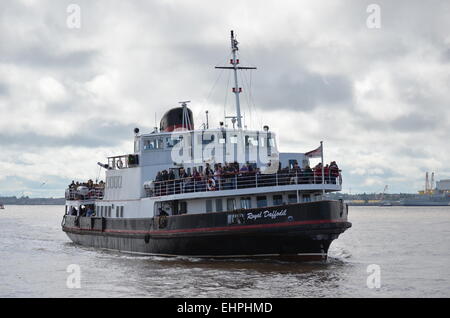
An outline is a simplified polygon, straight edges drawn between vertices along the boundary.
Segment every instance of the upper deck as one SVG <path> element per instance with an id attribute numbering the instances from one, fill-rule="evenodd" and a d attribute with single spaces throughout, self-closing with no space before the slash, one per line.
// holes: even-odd
<path id="1" fill-rule="evenodd" d="M 317 173 L 307 173 L 300 171 L 291 171 L 289 172 L 280 172 L 272 174 L 250 173 L 228 173 L 208 177 L 204 176 L 181 178 L 170 180 L 146 182 L 144 185 L 147 197 L 164 197 L 176 195 L 185 198 L 193 198 L 201 196 L 218 196 L 230 194 L 230 190 L 235 194 L 261 193 L 265 192 L 297 190 L 306 192 L 325 191 L 341 191 L 342 179 L 340 171 L 336 174 L 328 174 L 323 177 Z"/>

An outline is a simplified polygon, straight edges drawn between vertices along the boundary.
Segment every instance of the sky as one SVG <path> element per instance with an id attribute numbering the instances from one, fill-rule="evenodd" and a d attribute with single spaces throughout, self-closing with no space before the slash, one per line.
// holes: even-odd
<path id="1" fill-rule="evenodd" d="M 424 188 L 425 171 L 434 172 L 437 180 L 450 178 L 450 89 L 450 3 L 446 1 L 372 1 L 356 0 L 284 1 L 112 0 L 1 0 L 0 9 L 0 196 L 62 197 L 66 186 L 72 180 L 102 179 L 104 172 L 96 165 L 108 156 L 133 152 L 133 129 L 138 126 L 142 132 L 151 132 L 165 111 L 178 105 L 179 101 L 190 100 L 196 127 L 205 121 L 205 110 L 209 111 L 210 126 L 217 126 L 224 116 L 235 113 L 229 73 L 213 68 L 229 64 L 229 30 L 234 30 L 238 38 L 240 65 L 257 66 L 257 70 L 243 72 L 240 79 L 244 92 L 241 97 L 246 126 L 255 130 L 267 125 L 277 134 L 280 152 L 305 152 L 315 149 L 323 139 L 325 162 L 336 160 L 343 173 L 343 193 L 382 192 L 386 184 L 390 193 L 406 192 L 413 193 Z"/>

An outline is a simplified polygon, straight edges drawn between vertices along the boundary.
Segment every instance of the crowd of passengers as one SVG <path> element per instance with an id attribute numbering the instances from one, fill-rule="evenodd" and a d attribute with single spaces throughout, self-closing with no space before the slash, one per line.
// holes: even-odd
<path id="1" fill-rule="evenodd" d="M 98 198 L 103 196 L 103 192 L 106 184 L 102 181 L 95 183 L 90 179 L 86 182 L 81 183 L 72 181 L 71 185 L 70 183 L 66 192 L 66 199 L 79 200 Z M 79 190 L 83 188 L 83 191 Z"/>
<path id="2" fill-rule="evenodd" d="M 105 187 L 105 185 L 103 181 L 97 182 L 99 183 L 94 183 L 93 180 L 90 179 L 86 182 L 81 183 L 79 182 L 74 182 L 74 180 L 72 180 L 71 184 L 69 184 L 68 188 L 71 189 L 77 190 L 79 188 L 77 187 L 83 186 L 88 188 L 89 190 L 94 189 L 100 189 Z"/>
<path id="3" fill-rule="evenodd" d="M 312 168 L 306 166 L 302 169 L 296 160 L 290 167 L 281 168 L 281 162 L 277 174 L 262 174 L 259 168 L 252 164 L 247 163 L 240 166 L 237 162 L 224 164 L 218 163 L 212 167 L 208 162 L 202 172 L 195 167 L 191 169 L 180 168 L 177 177 L 173 169 L 158 172 L 155 179 L 154 188 L 155 195 L 162 195 L 178 193 L 223 190 L 241 188 L 295 184 L 318 184 L 322 183 L 322 164 L 320 163 Z M 338 166 L 334 160 L 323 168 L 324 178 L 324 183 L 335 184 L 340 175 L 340 171 Z"/>
<path id="4" fill-rule="evenodd" d="M 93 205 L 89 205 L 87 206 L 80 206 L 79 216 L 88 217 L 95 216 L 94 206 Z M 68 215 L 75 216 L 79 215 L 78 214 L 78 209 L 75 207 L 71 207 L 68 212 Z"/>

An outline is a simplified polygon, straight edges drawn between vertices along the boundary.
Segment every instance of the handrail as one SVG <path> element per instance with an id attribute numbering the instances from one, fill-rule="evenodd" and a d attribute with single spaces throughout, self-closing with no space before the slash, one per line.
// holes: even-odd
<path id="1" fill-rule="evenodd" d="M 318 173 L 307 174 L 290 171 L 286 173 L 265 174 L 255 173 L 245 173 L 241 172 L 233 173 L 226 173 L 219 175 L 210 176 L 209 178 L 203 176 L 191 177 L 146 183 L 144 187 L 147 197 L 160 196 L 196 192 L 200 192 L 243 189 L 248 188 L 256 188 L 272 186 L 277 186 L 297 184 L 322 184 L 322 175 Z M 340 171 L 337 175 L 328 174 L 324 179 L 325 184 L 342 184 L 342 179 Z"/>
<path id="2" fill-rule="evenodd" d="M 104 188 L 102 187 L 94 187 L 87 190 L 89 191 L 86 192 L 82 192 L 75 188 L 70 188 L 66 189 L 65 194 L 65 199 L 68 200 L 94 200 L 103 199 L 104 195 Z"/>

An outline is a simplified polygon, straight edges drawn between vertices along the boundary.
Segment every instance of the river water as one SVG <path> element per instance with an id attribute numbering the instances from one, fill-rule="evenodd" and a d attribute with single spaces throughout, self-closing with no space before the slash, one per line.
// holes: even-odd
<path id="1" fill-rule="evenodd" d="M 450 297 L 450 207 L 349 207 L 349 218 L 354 226 L 331 244 L 328 261 L 323 262 L 302 263 L 244 259 L 231 261 L 180 258 L 142 257 L 74 245 L 61 230 L 60 222 L 64 210 L 64 206 L 7 206 L 5 210 L 0 210 L 0 297 L 239 297 Z M 80 270 L 79 286 L 73 283 L 73 268 Z"/>

